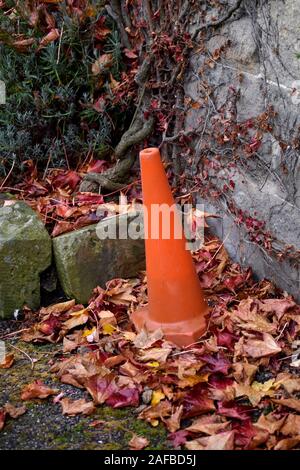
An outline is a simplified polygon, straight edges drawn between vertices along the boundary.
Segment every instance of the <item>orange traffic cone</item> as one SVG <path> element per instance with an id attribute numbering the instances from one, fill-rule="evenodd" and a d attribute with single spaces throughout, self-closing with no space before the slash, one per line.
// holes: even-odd
<path id="1" fill-rule="evenodd" d="M 186 242 L 179 214 L 176 210 L 169 212 L 168 221 L 161 212 L 157 218 L 157 205 L 169 209 L 175 207 L 175 202 L 163 166 L 158 148 L 148 148 L 140 152 L 140 156 L 144 210 L 146 261 L 149 305 L 136 311 L 131 316 L 137 331 L 145 327 L 150 332 L 161 328 L 167 339 L 180 346 L 186 346 L 196 341 L 206 331 L 206 323 L 205 316 L 208 312 L 208 307 L 204 299 L 192 258 L 186 246 Z"/>

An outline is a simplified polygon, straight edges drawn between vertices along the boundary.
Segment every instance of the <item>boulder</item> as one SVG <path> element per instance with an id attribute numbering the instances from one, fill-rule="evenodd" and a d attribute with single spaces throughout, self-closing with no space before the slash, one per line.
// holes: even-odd
<path id="1" fill-rule="evenodd" d="M 69 233 L 61 235 L 53 239 L 54 256 L 59 279 L 65 294 L 70 298 L 75 298 L 77 302 L 87 304 L 92 294 L 93 289 L 98 286 L 104 287 L 107 281 L 114 278 L 126 278 L 133 277 L 141 270 L 145 269 L 145 258 L 143 234 L 143 229 L 140 215 L 129 216 L 123 213 L 123 215 L 110 217 L 97 223 Z M 128 237 L 128 225 L 129 221 L 130 232 Z"/>
<path id="2" fill-rule="evenodd" d="M 0 319 L 12 317 L 15 310 L 20 309 L 26 304 L 31 308 L 35 309 L 39 307 L 40 299 L 40 273 L 46 269 L 51 263 L 51 239 L 38 215 L 25 203 L 13 200 L 2 200 L 0 207 Z"/>

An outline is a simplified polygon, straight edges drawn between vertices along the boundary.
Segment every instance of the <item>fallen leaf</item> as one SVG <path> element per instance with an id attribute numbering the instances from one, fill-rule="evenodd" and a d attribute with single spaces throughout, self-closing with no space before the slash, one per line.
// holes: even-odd
<path id="1" fill-rule="evenodd" d="M 38 51 L 52 42 L 59 38 L 60 34 L 60 32 L 58 29 L 52 28 L 49 33 L 44 36 L 41 40 L 38 47 Z"/>
<path id="2" fill-rule="evenodd" d="M 96 409 L 94 404 L 91 400 L 89 402 L 84 399 L 72 400 L 66 397 L 60 400 L 60 404 L 62 405 L 62 411 L 63 415 L 68 415 L 73 416 L 79 414 L 88 415 L 92 414 L 95 410 Z"/>
<path id="3" fill-rule="evenodd" d="M 290 394 L 292 394 L 295 392 L 299 392 L 300 390 L 300 378 L 284 372 L 285 373 L 280 373 L 276 378 L 276 385 L 281 386 Z"/>
<path id="4" fill-rule="evenodd" d="M 267 313 L 275 313 L 279 321 L 285 313 L 290 309 L 296 305 L 294 301 L 290 299 L 267 299 L 260 301 L 260 310 Z"/>
<path id="5" fill-rule="evenodd" d="M 168 419 L 163 418 L 163 422 L 164 422 L 169 432 L 173 433 L 180 429 L 180 424 L 183 412 L 183 407 L 182 405 L 178 407 L 177 407 L 174 413 L 173 411 L 171 415 Z"/>
<path id="6" fill-rule="evenodd" d="M 162 330 L 158 329 L 151 333 L 148 332 L 144 329 L 142 329 L 138 335 L 135 338 L 133 342 L 134 346 L 139 349 L 147 349 L 149 348 L 155 343 L 159 340 L 163 338 L 163 334 Z"/>
<path id="7" fill-rule="evenodd" d="M 102 331 L 104 335 L 111 335 L 116 331 L 116 327 L 112 325 L 109 323 L 105 323 L 102 328 Z"/>
<path id="8" fill-rule="evenodd" d="M 221 431 L 225 430 L 230 424 L 228 421 L 222 421 L 222 417 L 215 415 L 204 416 L 199 418 L 192 423 L 193 424 L 188 427 L 184 430 L 196 433 L 200 432 L 205 434 L 212 435 L 216 434 Z"/>
<path id="9" fill-rule="evenodd" d="M 168 439 L 169 440 L 170 440 L 175 448 L 176 448 L 184 444 L 185 444 L 186 440 L 190 433 L 188 431 L 184 430 L 179 430 L 179 431 L 169 434 Z"/>
<path id="10" fill-rule="evenodd" d="M 156 418 L 160 418 L 161 419 L 170 416 L 172 412 L 172 408 L 171 403 L 167 400 L 162 400 L 158 405 L 154 406 L 150 406 L 146 408 L 139 414 L 139 418 L 142 419 L 147 420 L 145 421 L 150 422 L 156 419 Z"/>
<path id="11" fill-rule="evenodd" d="M 148 446 L 150 442 L 149 441 L 149 440 L 141 436 L 139 436 L 135 434 L 129 442 L 129 448 L 132 450 L 141 450 Z"/>
<path id="12" fill-rule="evenodd" d="M 16 407 L 10 403 L 6 403 L 4 406 L 4 409 L 9 416 L 14 419 L 24 414 L 27 410 L 25 405 L 19 406 L 21 407 Z"/>
<path id="13" fill-rule="evenodd" d="M 47 307 L 44 307 L 40 309 L 39 313 L 43 316 L 50 314 L 60 314 L 66 312 L 75 306 L 76 302 L 73 298 L 72 300 L 64 302 L 51 305 Z"/>
<path id="14" fill-rule="evenodd" d="M 159 402 L 165 398 L 165 394 L 160 390 L 154 390 L 152 394 L 151 404 L 152 406 L 156 406 Z"/>
<path id="15" fill-rule="evenodd" d="M 24 387 L 21 393 L 21 399 L 24 400 L 29 400 L 33 398 L 38 398 L 43 399 L 49 397 L 50 395 L 54 395 L 58 393 L 59 391 L 58 389 L 54 389 L 50 388 L 41 382 L 41 381 L 38 380 L 34 382 L 29 384 Z"/>
<path id="16" fill-rule="evenodd" d="M 300 414 L 300 400 L 299 400 L 295 398 L 289 398 L 285 399 L 283 398 L 281 399 L 272 399 L 273 402 L 279 405 L 281 405 L 295 410 L 299 412 Z"/>
<path id="17" fill-rule="evenodd" d="M 82 310 L 75 312 L 71 313 L 71 318 L 63 323 L 63 326 L 66 331 L 70 330 L 76 327 L 84 324 L 88 321 L 89 317 L 89 315 L 87 309 L 82 309 Z"/>
<path id="18" fill-rule="evenodd" d="M 200 438 L 192 441 L 186 442 L 185 447 L 189 450 L 234 450 L 234 431 L 230 431 L 222 433 L 216 434 L 212 436 Z"/>
<path id="19" fill-rule="evenodd" d="M 214 402 L 208 395 L 208 391 L 202 388 L 202 384 L 201 384 L 194 387 L 194 389 L 187 393 L 184 397 L 182 401 L 183 407 L 183 417 L 188 418 L 192 417 L 215 410 Z"/>
<path id="20" fill-rule="evenodd" d="M 300 415 L 290 414 L 288 414 L 284 423 L 279 432 L 285 436 L 289 436 L 300 435 Z"/>
<path id="21" fill-rule="evenodd" d="M 240 405 L 234 402 L 225 402 L 223 403 L 219 402 L 218 405 L 218 413 L 224 416 L 238 419 L 243 421 L 244 420 L 248 420 L 249 416 L 249 412 L 250 413 L 252 409 L 248 406 Z"/>
<path id="22" fill-rule="evenodd" d="M 0 368 L 3 369 L 7 369 L 11 367 L 13 365 L 14 361 L 14 354 L 12 353 L 8 354 L 6 354 L 4 358 L 0 364 Z"/>
<path id="23" fill-rule="evenodd" d="M 139 352 L 139 357 L 141 361 L 145 362 L 153 360 L 158 362 L 161 363 L 165 363 L 168 357 L 172 350 L 171 348 L 152 348 L 145 351 L 143 350 Z"/>
<path id="24" fill-rule="evenodd" d="M 0 432 L 4 427 L 6 416 L 6 411 L 2 408 L 0 408 Z"/>
<path id="25" fill-rule="evenodd" d="M 239 303 L 237 310 L 232 312 L 230 317 L 233 322 L 237 323 L 237 325 L 243 329 L 265 333 L 276 333 L 277 329 L 277 325 L 270 322 L 261 315 L 258 310 L 258 303 L 251 298 L 247 298 Z"/>
<path id="26" fill-rule="evenodd" d="M 270 334 L 264 332 L 263 339 L 249 339 L 244 342 L 241 346 L 242 352 L 248 356 L 255 358 L 267 357 L 281 352 L 281 348 Z"/>
<path id="27" fill-rule="evenodd" d="M 298 437 L 282 439 L 275 445 L 274 450 L 288 450 L 293 448 L 300 443 L 300 436 L 298 436 Z"/>

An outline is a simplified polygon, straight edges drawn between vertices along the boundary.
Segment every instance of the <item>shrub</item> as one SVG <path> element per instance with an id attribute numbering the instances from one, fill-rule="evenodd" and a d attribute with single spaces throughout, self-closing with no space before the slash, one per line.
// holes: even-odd
<path id="1" fill-rule="evenodd" d="M 130 118 L 129 97 L 116 103 L 113 99 L 112 87 L 120 80 L 124 68 L 117 29 L 112 22 L 105 14 L 101 0 L 69 0 L 61 2 L 54 0 L 34 5 L 26 1 L 5 0 L 5 4 L 0 8 L 0 80 L 5 81 L 7 93 L 7 104 L 0 107 L 0 176 L 5 176 L 15 161 L 15 168 L 22 170 L 25 161 L 31 159 L 41 168 L 48 167 L 77 166 L 88 153 L 99 159 L 108 154 L 112 141 L 120 136 Z"/>

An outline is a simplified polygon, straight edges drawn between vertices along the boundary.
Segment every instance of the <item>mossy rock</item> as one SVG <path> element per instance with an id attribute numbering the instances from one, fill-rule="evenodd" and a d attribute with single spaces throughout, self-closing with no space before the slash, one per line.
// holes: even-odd
<path id="1" fill-rule="evenodd" d="M 70 298 L 75 298 L 77 302 L 86 304 L 90 298 L 93 290 L 98 285 L 104 287 L 107 281 L 114 278 L 127 278 L 134 277 L 140 270 L 145 269 L 145 257 L 143 233 L 143 227 L 140 214 L 129 217 L 131 238 L 120 238 L 128 233 L 127 214 L 111 217 L 93 225 L 59 236 L 53 240 L 53 245 L 56 267 L 61 285 L 66 295 Z M 132 236 L 136 236 L 135 240 Z"/>
<path id="2" fill-rule="evenodd" d="M 51 239 L 37 213 L 35 212 L 24 202 L 10 200 L 0 207 L 0 318 L 10 318 L 16 309 L 21 309 L 25 304 L 34 309 L 39 308 L 40 298 L 40 273 L 46 269 L 51 263 Z"/>

